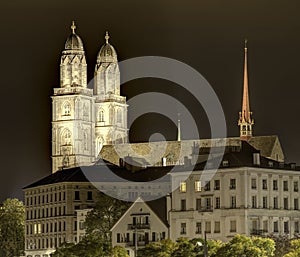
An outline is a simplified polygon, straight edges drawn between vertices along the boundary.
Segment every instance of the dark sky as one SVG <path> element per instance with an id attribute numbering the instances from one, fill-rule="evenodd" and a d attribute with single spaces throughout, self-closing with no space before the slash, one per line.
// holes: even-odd
<path id="1" fill-rule="evenodd" d="M 227 122 L 228 136 L 238 136 L 237 120 L 241 105 L 243 70 L 243 42 L 246 37 L 249 41 L 249 72 L 251 107 L 255 121 L 254 135 L 266 135 L 275 134 L 279 136 L 288 161 L 300 162 L 299 133 L 299 114 L 300 108 L 299 93 L 300 27 L 300 0 L 225 0 L 208 0 L 186 1 L 163 0 L 153 1 L 109 0 L 85 1 L 69 0 L 59 1 L 5 0 L 0 3 L 1 99 L 0 105 L 1 115 L 1 164 L 0 198 L 22 196 L 22 187 L 50 173 L 51 97 L 54 88 L 59 86 L 59 61 L 65 40 L 70 33 L 70 22 L 76 20 L 78 33 L 84 41 L 89 71 L 89 78 L 92 78 L 97 53 L 104 41 L 103 37 L 106 29 L 110 30 L 111 40 L 119 55 L 119 60 L 140 56 L 154 55 L 173 58 L 192 66 L 204 76 L 215 90 L 223 106 Z M 201 137 L 209 137 L 209 126 L 203 110 L 174 90 L 173 84 L 156 79 L 144 79 L 125 84 L 121 91 L 129 98 L 142 92 L 156 91 L 169 92 L 188 106 L 198 122 Z M 157 116 L 151 117 L 146 115 L 134 123 L 129 137 L 133 141 L 145 140 L 154 132 L 161 132 L 169 139 L 175 139 L 176 131 L 169 121 Z"/>

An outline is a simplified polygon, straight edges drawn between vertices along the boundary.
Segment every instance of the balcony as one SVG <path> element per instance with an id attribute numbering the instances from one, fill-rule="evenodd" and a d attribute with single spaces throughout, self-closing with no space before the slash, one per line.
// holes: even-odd
<path id="1" fill-rule="evenodd" d="M 128 224 L 128 230 L 132 230 L 139 229 L 137 230 L 146 229 L 150 229 L 150 223 L 138 223 L 136 224 Z"/>

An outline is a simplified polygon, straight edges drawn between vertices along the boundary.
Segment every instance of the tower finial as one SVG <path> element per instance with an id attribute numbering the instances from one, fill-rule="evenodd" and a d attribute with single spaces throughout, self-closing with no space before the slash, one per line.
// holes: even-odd
<path id="1" fill-rule="evenodd" d="M 246 38 L 244 42 L 245 43 L 245 47 L 243 48 L 247 49 L 247 45 L 248 41 Z"/>
<path id="2" fill-rule="evenodd" d="M 110 39 L 109 33 L 110 32 L 106 31 L 105 40 L 106 40 L 106 44 L 108 44 L 108 43 L 109 37 Z"/>
<path id="3" fill-rule="evenodd" d="M 73 34 L 75 34 L 76 24 L 75 26 L 75 21 L 72 21 L 71 29 Z"/>
<path id="4" fill-rule="evenodd" d="M 177 130 L 178 128 L 177 135 L 177 141 L 181 141 L 181 128 L 180 117 L 180 113 L 178 113 L 178 126 Z"/>

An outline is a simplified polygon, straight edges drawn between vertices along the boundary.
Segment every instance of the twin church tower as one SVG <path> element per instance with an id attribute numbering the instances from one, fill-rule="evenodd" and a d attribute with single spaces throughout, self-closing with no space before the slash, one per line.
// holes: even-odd
<path id="1" fill-rule="evenodd" d="M 109 36 L 107 31 L 105 37 L 105 42 L 100 49 L 95 66 L 94 89 L 87 88 L 87 67 L 85 53 L 83 43 L 81 39 L 76 33 L 76 27 L 74 21 L 71 28 L 71 34 L 66 40 L 64 49 L 62 52 L 60 66 L 60 88 L 54 88 L 54 93 L 52 97 L 52 172 L 68 167 L 87 165 L 93 162 L 98 155 L 103 145 L 120 143 L 124 143 L 128 140 L 127 117 L 127 109 L 126 98 L 120 95 L 120 74 L 118 65 L 117 54 L 113 46 L 109 42 Z"/>
<path id="2" fill-rule="evenodd" d="M 76 27 L 73 21 L 71 28 L 71 35 L 67 38 L 64 50 L 62 51 L 60 67 L 60 88 L 54 88 L 54 93 L 52 97 L 53 104 L 52 131 L 52 172 L 65 168 L 84 165 L 88 165 L 94 162 L 98 155 L 103 145 L 119 144 L 128 142 L 127 113 L 126 97 L 120 95 L 120 75 L 116 51 L 113 46 L 109 43 L 109 35 L 107 31 L 105 37 L 105 42 L 99 50 L 95 67 L 94 86 L 93 90 L 87 87 L 87 67 L 84 48 L 82 40 L 76 33 Z M 249 100 L 248 87 L 247 50 L 247 42 L 245 42 L 245 48 L 244 77 L 242 111 L 239 118 L 238 124 L 240 128 L 240 139 L 248 141 L 252 136 L 252 127 L 254 123 L 251 116 Z"/>

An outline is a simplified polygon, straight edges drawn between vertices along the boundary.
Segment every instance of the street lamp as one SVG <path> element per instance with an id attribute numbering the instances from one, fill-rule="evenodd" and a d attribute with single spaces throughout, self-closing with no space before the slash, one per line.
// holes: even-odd
<path id="1" fill-rule="evenodd" d="M 201 243 L 203 242 L 196 242 L 196 246 L 198 247 L 202 247 L 203 245 L 203 257 L 208 257 L 208 252 L 207 243 L 206 234 L 206 230 L 204 233 L 204 244 Z"/>

